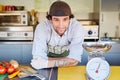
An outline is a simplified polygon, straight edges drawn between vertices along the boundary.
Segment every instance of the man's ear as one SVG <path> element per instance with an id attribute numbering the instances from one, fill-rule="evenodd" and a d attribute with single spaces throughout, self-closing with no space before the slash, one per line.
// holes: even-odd
<path id="1" fill-rule="evenodd" d="M 51 21 L 52 17 L 51 15 L 47 15 L 46 17 L 49 21 L 50 19 Z"/>
<path id="2" fill-rule="evenodd" d="M 74 15 L 72 14 L 71 13 L 70 18 L 74 18 Z"/>

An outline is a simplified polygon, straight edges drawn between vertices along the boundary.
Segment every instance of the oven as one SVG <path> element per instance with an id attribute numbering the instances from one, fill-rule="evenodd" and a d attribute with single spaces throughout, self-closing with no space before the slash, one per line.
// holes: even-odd
<path id="1" fill-rule="evenodd" d="M 33 26 L 1 26 L 0 29 L 0 41 L 29 41 L 33 40 Z"/>
<path id="2" fill-rule="evenodd" d="M 84 29 L 85 37 L 84 35 L 84 40 L 87 41 L 98 41 L 99 37 L 99 26 L 97 25 L 83 25 Z"/>
<path id="3" fill-rule="evenodd" d="M 84 41 L 98 41 L 99 39 L 99 26 L 96 21 L 86 20 L 78 20 L 83 27 L 84 29 L 85 36 L 84 37 Z"/>

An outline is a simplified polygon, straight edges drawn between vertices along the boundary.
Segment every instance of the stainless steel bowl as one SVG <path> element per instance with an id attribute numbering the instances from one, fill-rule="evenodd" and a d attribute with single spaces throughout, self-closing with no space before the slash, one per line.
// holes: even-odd
<path id="1" fill-rule="evenodd" d="M 110 50 L 112 46 L 111 45 L 106 43 L 101 43 L 98 42 L 94 43 L 85 43 L 83 44 L 83 48 L 88 52 L 90 53 L 95 52 L 100 52 L 104 53 Z"/>

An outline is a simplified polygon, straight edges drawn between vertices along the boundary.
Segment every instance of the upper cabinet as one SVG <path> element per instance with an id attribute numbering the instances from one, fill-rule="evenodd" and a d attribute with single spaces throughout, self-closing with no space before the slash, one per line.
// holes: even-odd
<path id="1" fill-rule="evenodd" d="M 100 0 L 101 6 L 101 11 L 120 11 L 120 0 Z"/>
<path id="2" fill-rule="evenodd" d="M 94 12 L 108 12 L 111 11 L 109 12 L 114 11 L 120 11 L 120 0 L 94 0 L 94 4 L 93 8 Z"/>
<path id="3" fill-rule="evenodd" d="M 116 37 L 116 31 L 120 32 L 120 28 L 119 30 L 120 24 L 120 0 L 96 0 L 99 1 L 99 7 L 98 5 L 99 9 L 99 18 L 100 32 L 100 37 L 104 37 L 106 32 L 107 34 L 108 32 L 108 37 Z M 120 37 L 119 35 L 120 35 L 119 33 L 117 36 L 118 37 Z"/>
<path id="4" fill-rule="evenodd" d="M 108 12 L 101 12 L 100 14 L 100 18 L 99 22 L 100 26 L 100 37 L 105 37 L 106 32 L 109 38 L 110 37 L 119 37 L 119 33 L 117 36 L 116 33 L 116 32 L 120 32 L 119 28 L 120 26 L 120 18 L 119 20 L 120 14 L 119 16 L 120 13 L 116 11 L 110 11 Z"/>

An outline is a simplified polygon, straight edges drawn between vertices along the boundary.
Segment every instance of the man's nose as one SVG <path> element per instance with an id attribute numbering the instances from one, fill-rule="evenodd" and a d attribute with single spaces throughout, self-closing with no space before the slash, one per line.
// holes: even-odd
<path id="1" fill-rule="evenodd" d="M 59 23 L 59 27 L 63 27 L 64 23 L 65 22 L 61 21 Z"/>

